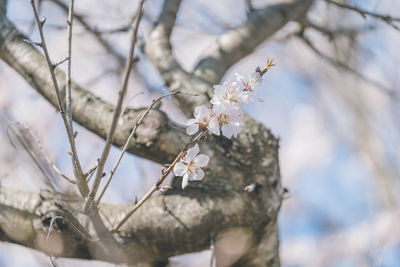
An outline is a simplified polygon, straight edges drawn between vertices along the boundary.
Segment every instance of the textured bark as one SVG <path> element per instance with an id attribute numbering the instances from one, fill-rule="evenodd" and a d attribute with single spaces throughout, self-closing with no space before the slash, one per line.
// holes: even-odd
<path id="1" fill-rule="evenodd" d="M 203 182 L 192 182 L 184 191 L 180 189 L 179 178 L 174 181 L 173 188 L 160 196 L 153 197 L 116 233 L 111 236 L 110 232 L 95 223 L 101 219 L 93 214 L 89 216 L 82 211 L 83 200 L 74 196 L 64 196 L 46 191 L 31 193 L 0 188 L 0 240 L 34 248 L 56 256 L 131 263 L 163 261 L 171 256 L 208 249 L 215 242 L 217 266 L 279 266 L 279 239 L 276 219 L 282 199 L 278 155 L 279 142 L 266 127 L 245 115 L 243 131 L 237 137 L 230 140 L 222 136 L 210 136 L 200 144 L 202 152 L 209 155 L 212 159 L 205 170 L 207 174 Z M 179 106 L 187 115 L 191 114 L 195 105 L 208 102 L 211 96 L 212 86 L 230 66 L 249 53 L 261 42 L 292 19 L 304 14 L 311 2 L 307 0 L 288 1 L 289 3 L 268 7 L 251 15 L 248 24 L 222 36 L 225 41 L 213 45 L 200 61 L 194 74 L 187 73 L 174 58 L 169 40 L 181 0 L 165 1 L 158 23 L 155 26 L 146 45 L 146 53 L 164 79 L 170 90 L 180 89 L 201 94 L 198 96 L 178 95 L 176 99 Z M 25 37 L 3 15 L 0 19 L 0 58 L 13 68 L 43 96 L 55 106 L 56 100 L 49 74 L 42 55 L 31 45 L 24 41 Z M 189 140 L 187 136 L 173 129 L 175 126 L 162 111 L 154 110 L 139 128 L 135 143 L 131 145 L 129 152 L 162 163 L 169 162 Z M 72 89 L 72 110 L 74 120 L 89 130 L 104 138 L 111 122 L 113 107 L 74 83 Z M 127 212 L 132 205 L 102 205 L 99 210 L 106 228 L 111 229 Z M 141 110 L 128 109 L 123 115 L 116 133 L 115 144 L 122 145 Z M 225 260 L 224 244 L 233 244 L 242 243 L 230 258 L 231 262 Z M 252 41 L 245 39 L 254 34 L 254 29 L 261 27 L 268 28 L 261 31 L 261 36 Z M 63 89 L 66 75 L 57 69 L 57 77 Z M 228 49 L 224 45 L 227 37 L 232 38 L 232 47 Z M 254 192 L 247 192 L 244 188 L 252 183 L 255 187 Z M 247 45 L 238 44 L 237 33 Z M 52 221 L 55 229 L 46 237 Z M 219 46 L 222 54 L 215 54 L 213 49 Z M 229 59 L 227 53 L 237 53 Z M 103 231 L 109 239 L 101 237 Z"/>
<path id="2" fill-rule="evenodd" d="M 213 84 L 218 83 L 226 71 L 233 65 L 241 59 L 248 55 L 259 45 L 290 21 L 305 15 L 313 0 L 293 0 L 289 1 L 279 1 L 283 3 L 269 5 L 262 9 L 251 11 L 248 17 L 248 21 L 243 25 L 220 36 L 217 41 L 204 51 L 199 62 L 195 68 L 194 73 L 198 77 Z"/>

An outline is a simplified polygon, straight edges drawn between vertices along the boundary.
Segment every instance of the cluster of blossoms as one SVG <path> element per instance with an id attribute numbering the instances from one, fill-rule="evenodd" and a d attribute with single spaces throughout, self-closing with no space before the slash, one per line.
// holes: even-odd
<path id="1" fill-rule="evenodd" d="M 214 95 L 211 100 L 212 108 L 203 105 L 195 107 L 194 112 L 194 118 L 189 120 L 186 125 L 186 130 L 187 134 L 192 135 L 197 134 L 199 130 L 206 131 L 211 134 L 217 135 L 221 134 L 228 138 L 236 137 L 243 127 L 242 123 L 244 112 L 243 114 L 242 105 L 254 102 L 256 98 L 262 103 L 262 98 L 256 95 L 254 88 L 261 83 L 263 74 L 274 65 L 272 60 L 267 62 L 267 66 L 261 71 L 257 71 L 251 74 L 250 78 L 246 79 L 238 74 L 235 74 L 236 78 L 233 82 L 225 82 L 221 85 L 214 85 Z M 183 176 L 182 189 L 188 185 L 188 181 L 196 180 L 200 180 L 204 177 L 204 173 L 201 168 L 206 166 L 209 160 L 208 156 L 203 154 L 197 155 L 199 152 L 199 148 L 197 144 L 188 150 L 186 154 L 174 167 L 173 171 L 176 176 Z"/>

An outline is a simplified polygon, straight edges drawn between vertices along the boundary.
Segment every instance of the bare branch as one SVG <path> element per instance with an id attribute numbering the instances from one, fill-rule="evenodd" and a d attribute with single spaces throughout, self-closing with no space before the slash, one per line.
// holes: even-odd
<path id="1" fill-rule="evenodd" d="M 118 231 L 135 212 L 145 203 L 145 201 L 149 199 L 153 193 L 160 189 L 160 187 L 163 182 L 166 178 L 171 172 L 178 161 L 185 155 L 187 151 L 201 140 L 206 136 L 208 132 L 204 131 L 197 135 L 186 147 L 185 147 L 168 167 L 165 171 L 162 171 L 162 173 L 158 180 L 152 187 L 134 206 L 118 224 L 114 229 L 113 232 L 114 232 Z"/>
<path id="2" fill-rule="evenodd" d="M 248 12 L 251 13 L 253 10 L 254 12 L 254 7 L 252 1 L 253 0 L 248 0 L 244 1 L 246 2 L 246 7 Z"/>
<path id="3" fill-rule="evenodd" d="M 170 37 L 175 24 L 176 16 L 180 6 L 181 0 L 169 0 L 165 1 L 158 19 L 157 23 L 153 29 L 146 43 L 145 50 L 147 56 L 161 75 L 170 91 L 181 90 L 179 91 L 187 90 L 191 92 L 198 93 L 199 96 L 192 96 L 181 94 L 176 95 L 175 98 L 179 107 L 186 115 L 190 116 L 195 106 L 209 102 L 211 88 L 209 84 L 199 80 L 200 79 L 193 79 L 192 75 L 188 74 L 180 65 L 173 54 L 170 42 Z"/>
<path id="4" fill-rule="evenodd" d="M 83 15 L 74 12 L 73 16 L 87 31 L 93 35 L 93 36 L 103 48 L 115 58 L 121 66 L 124 64 L 125 60 L 126 60 L 124 56 L 114 49 L 112 45 L 99 34 L 97 30 L 88 23 Z M 63 11 L 67 13 L 69 9 L 69 7 L 63 2 L 59 0 L 52 0 L 50 1 L 60 7 Z"/>
<path id="5" fill-rule="evenodd" d="M 338 7 L 354 11 L 358 13 L 364 18 L 368 16 L 379 19 L 383 21 L 395 29 L 399 31 L 400 31 L 400 27 L 397 25 L 393 23 L 395 22 L 400 22 L 400 18 L 393 17 L 389 15 L 384 15 L 377 13 L 368 11 L 361 8 L 357 6 L 353 6 L 348 4 L 343 3 L 339 3 L 335 1 L 331 0 L 325 0 L 327 3 L 332 4 Z"/>
<path id="6" fill-rule="evenodd" d="M 336 37 L 341 36 L 345 36 L 350 38 L 354 38 L 355 37 L 362 32 L 372 30 L 376 29 L 375 28 L 374 26 L 361 27 L 345 28 L 338 28 L 334 29 L 316 24 L 306 19 L 304 19 L 299 21 L 303 27 L 307 28 L 311 28 L 317 31 L 326 36 L 329 40 L 330 41 L 334 40 Z"/>
<path id="7" fill-rule="evenodd" d="M 145 0 L 141 0 L 138 7 L 136 16 L 137 20 L 132 32 L 130 48 L 123 81 L 122 87 L 119 92 L 119 96 L 118 101 L 116 107 L 114 111 L 113 119 L 106 139 L 106 143 L 99 161 L 94 182 L 88 198 L 88 204 L 90 204 L 94 199 L 100 185 L 100 181 L 103 176 L 103 172 L 104 168 L 106 162 L 111 148 L 112 142 L 117 125 L 120 115 L 124 98 L 127 90 L 130 73 L 133 65 L 135 61 L 134 58 L 134 50 L 137 38 L 138 29 L 139 27 L 143 11 L 143 7 Z"/>
<path id="8" fill-rule="evenodd" d="M 279 4 L 269 5 L 262 9 L 253 11 L 249 13 L 249 17 L 246 23 L 239 27 L 229 31 L 219 37 L 216 42 L 203 52 L 197 65 L 194 70 L 194 75 L 212 84 L 217 84 L 228 69 L 238 61 L 252 52 L 255 48 L 281 28 L 291 20 L 295 20 L 304 15 L 313 1 L 311 0 L 292 0 Z"/>
<path id="9" fill-rule="evenodd" d="M 69 4 L 69 8 L 67 22 L 67 55 L 66 60 L 67 58 L 66 77 L 66 100 L 65 104 L 66 108 L 66 114 L 69 125 L 70 123 L 71 132 L 73 132 L 72 114 L 71 105 L 71 71 L 72 49 L 72 32 L 73 16 L 73 12 L 74 0 L 70 0 Z"/>
<path id="10" fill-rule="evenodd" d="M 143 204 L 143 208 L 138 210 L 118 232 L 114 234 L 120 249 L 127 258 L 110 257 L 103 252 L 95 235 L 93 225 L 87 222 L 87 216 L 81 212 L 84 201 L 75 197 L 65 197 L 58 194 L 45 191 L 38 193 L 26 192 L 0 187 L 0 240 L 14 243 L 33 248 L 58 257 L 69 257 L 104 261 L 118 263 L 137 263 L 167 258 L 171 256 L 208 249 L 210 245 L 210 238 L 215 237 L 226 229 L 233 227 L 241 227 L 253 230 L 260 228 L 259 220 L 267 220 L 271 217 L 268 212 L 262 213 L 250 205 L 252 197 L 248 194 L 240 195 L 233 192 L 238 192 L 238 188 L 225 188 L 214 185 L 214 191 L 219 193 L 213 197 L 207 194 L 204 190 L 213 188 L 212 184 L 196 188 L 193 185 L 180 194 L 172 194 L 153 197 Z M 109 224 L 116 224 L 122 216 L 132 209 L 132 205 L 99 205 L 100 213 L 109 220 Z M 55 229 L 50 236 L 50 241 L 46 243 L 46 238 L 51 221 L 57 216 L 61 217 L 54 224 Z M 52 240 L 53 234 L 58 237 Z"/>
<path id="11" fill-rule="evenodd" d="M 145 117 L 149 114 L 150 110 L 164 98 L 168 96 L 173 95 L 179 92 L 180 91 L 176 91 L 162 96 L 158 98 L 153 100 L 151 105 L 146 109 L 139 119 L 140 120 L 137 120 L 133 129 L 125 143 L 120 155 L 111 171 L 108 179 L 97 201 L 96 200 L 96 205 L 98 205 L 101 201 L 101 200 L 111 181 L 115 172 L 118 167 L 120 162 L 126 151 L 132 139 L 136 134 L 138 128 L 142 123 Z"/>
<path id="12" fill-rule="evenodd" d="M 0 0 L 0 20 L 3 17 L 5 17 L 7 12 L 7 7 L 8 1 L 6 0 Z"/>
<path id="13" fill-rule="evenodd" d="M 172 48 L 169 40 L 175 23 L 176 15 L 180 6 L 181 0 L 172 0 L 170 1 L 165 1 L 156 25 L 152 31 L 146 44 L 146 54 L 158 70 L 165 81 L 167 85 L 169 85 L 174 82 L 174 74 L 181 76 L 188 76 L 188 75 L 179 64 L 172 53 Z"/>
<path id="14" fill-rule="evenodd" d="M 0 39 L 2 43 L 0 46 L 0 58 L 23 77 L 33 88 L 53 105 L 57 107 L 58 103 L 49 73 L 45 57 L 35 49 L 32 45 L 25 41 L 27 37 L 23 35 L 5 18 L 0 24 Z M 150 160 L 163 164 L 172 161 L 179 152 L 189 140 L 187 135 L 176 130 L 182 128 L 168 119 L 165 113 L 161 111 L 152 109 L 145 119 L 141 127 L 138 128 L 136 137 L 134 142 L 130 144 L 127 151 Z M 113 117 L 114 107 L 73 82 L 72 83 L 72 105 L 73 119 L 81 125 L 102 138 L 106 138 Z M 135 120 L 143 113 L 144 109 L 133 109 L 127 108 L 121 116 L 121 125 L 117 130 L 113 141 L 116 146 L 123 146 L 132 130 L 131 126 L 135 124 Z M 56 68 L 54 71 L 61 87 L 65 87 L 65 73 Z"/>
<path id="15" fill-rule="evenodd" d="M 67 57 L 66 58 L 58 62 L 53 64 L 52 67 L 54 69 L 58 67 L 58 66 L 62 64 L 68 60 L 70 59 Z"/>
<path id="16" fill-rule="evenodd" d="M 35 135 L 29 128 L 22 124 L 17 122 L 15 123 L 8 123 L 7 121 L 0 118 L 1 123 L 7 125 L 7 135 L 12 146 L 17 149 L 19 145 L 29 156 L 36 166 L 40 171 L 45 179 L 45 183 L 48 187 L 54 191 L 64 192 L 63 188 L 60 185 L 57 178 L 63 178 L 70 183 L 77 184 L 61 172 L 57 167 L 50 159 L 47 155 L 40 143 L 39 139 Z"/>
<path id="17" fill-rule="evenodd" d="M 43 31 L 43 27 L 45 20 L 40 21 L 34 0 L 31 0 L 31 4 L 33 9 L 35 18 L 39 31 L 41 39 L 41 48 L 43 49 L 50 72 L 55 91 L 57 97 L 58 107 L 66 129 L 67 134 L 71 149 L 73 160 L 74 170 L 76 174 L 77 184 L 80 192 L 83 197 L 86 197 L 89 192 L 89 189 L 85 178 L 83 174 L 82 168 L 76 150 L 74 136 L 63 107 L 61 94 L 60 90 L 54 70 L 53 65 L 50 58 L 46 44 Z"/>
<path id="18" fill-rule="evenodd" d="M 317 48 L 312 42 L 312 41 L 303 34 L 302 33 L 299 37 L 299 38 L 304 41 L 305 44 L 319 56 L 325 60 L 329 63 L 346 71 L 371 84 L 376 88 L 379 89 L 386 94 L 391 98 L 392 98 L 398 102 L 400 101 L 400 97 L 398 93 L 394 90 L 387 87 L 378 82 L 373 80 L 354 69 L 343 63 L 327 55 L 326 55 Z"/>

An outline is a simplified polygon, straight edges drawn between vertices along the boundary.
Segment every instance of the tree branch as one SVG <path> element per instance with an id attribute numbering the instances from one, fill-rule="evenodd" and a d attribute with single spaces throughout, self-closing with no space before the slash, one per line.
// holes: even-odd
<path id="1" fill-rule="evenodd" d="M 382 20 L 383 21 L 395 29 L 399 31 L 400 31 L 400 27 L 397 25 L 393 23 L 396 22 L 400 22 L 400 18 L 396 18 L 389 15 L 384 15 L 377 13 L 368 11 L 361 8 L 357 6 L 354 6 L 337 2 L 332 0 L 325 0 L 327 3 L 332 4 L 340 8 L 342 8 L 357 12 L 358 13 L 364 18 L 368 16 L 378 19 Z"/>
<path id="2" fill-rule="evenodd" d="M 117 263 L 128 263 L 151 262 L 176 255 L 208 249 L 212 238 L 218 239 L 218 234 L 223 232 L 227 229 L 237 228 L 252 232 L 261 227 L 272 218 L 267 214 L 256 211 L 251 203 L 254 196 L 248 194 L 238 188 L 218 188 L 214 191 L 219 193 L 218 197 L 207 194 L 204 190 L 212 187 L 199 185 L 198 189 L 193 187 L 183 194 L 172 194 L 154 197 L 143 203 L 144 207 L 136 212 L 114 237 L 125 258 L 110 257 L 109 253 L 104 254 L 104 249 L 99 246 L 94 227 L 89 221 L 86 215 L 80 212 L 84 204 L 83 200 L 71 197 L 64 197 L 58 194 L 45 191 L 38 193 L 24 192 L 0 187 L 0 240 L 19 244 L 39 250 L 57 257 L 68 257 L 112 262 Z M 108 218 L 110 225 L 115 224 L 133 205 L 100 205 L 100 214 Z M 51 219 L 56 217 L 54 230 L 46 242 Z"/>
<path id="3" fill-rule="evenodd" d="M 184 94 L 175 95 L 176 103 L 186 115 L 191 116 L 195 106 L 208 102 L 210 98 L 210 96 L 206 94 L 210 92 L 210 85 L 195 79 L 181 67 L 173 54 L 171 45 L 169 40 L 175 23 L 176 15 L 180 6 L 181 0 L 170 0 L 165 1 L 158 19 L 157 23 L 153 29 L 146 44 L 145 49 L 146 55 L 156 68 L 164 80 L 170 91 L 174 91 L 177 90 L 198 93 L 198 95 L 196 96 Z"/>
<path id="4" fill-rule="evenodd" d="M 73 167 L 77 182 L 77 185 L 82 196 L 86 197 L 89 192 L 89 189 L 83 172 L 77 152 L 75 142 L 75 138 L 74 134 L 72 130 L 72 124 L 69 120 L 65 110 L 62 97 L 61 92 L 54 69 L 55 68 L 51 61 L 45 40 L 43 30 L 45 19 L 40 21 L 37 9 L 36 8 L 35 1 L 31 0 L 31 4 L 34 12 L 34 16 L 38 27 L 41 40 L 40 45 L 45 55 L 46 60 L 50 73 L 53 84 L 55 90 L 57 102 L 57 108 L 59 111 L 63 120 L 71 150 L 72 157 L 73 161 Z"/>
<path id="5" fill-rule="evenodd" d="M 48 71 L 45 58 L 32 45 L 25 41 L 27 37 L 20 33 L 6 18 L 0 22 L 0 58 L 19 73 L 24 79 L 54 106 L 57 106 L 57 101 Z M 189 142 L 189 138 L 175 129 L 180 127 L 169 120 L 163 112 L 156 110 L 152 110 L 138 129 L 135 139 L 128 147 L 128 151 L 139 156 L 152 160 L 159 163 L 165 163 L 173 160 L 185 144 Z M 72 94 L 72 107 L 73 119 L 86 128 L 104 139 L 111 124 L 114 107 L 107 103 L 73 82 L 71 86 Z M 126 109 L 120 119 L 122 123 L 115 133 L 114 144 L 120 146 L 124 144 L 136 120 L 145 109 Z M 61 88 L 65 88 L 65 74 L 56 67 L 55 72 Z"/>
<path id="6" fill-rule="evenodd" d="M 312 3 L 312 0 L 292 0 L 279 4 L 269 5 L 262 9 L 250 12 L 247 22 L 243 25 L 227 32 L 219 37 L 216 42 L 206 49 L 200 57 L 201 58 L 194 70 L 194 75 L 212 84 L 217 84 L 221 79 L 225 72 L 233 65 L 244 57 L 251 53 L 255 48 L 281 28 L 291 20 L 295 20 L 304 15 Z"/>
<path id="7" fill-rule="evenodd" d="M 136 122 L 133 129 L 128 137 L 116 162 L 114 166 L 110 172 L 109 179 L 108 177 L 107 181 L 96 202 L 96 205 L 99 205 L 105 193 L 122 159 L 128 147 L 132 140 L 133 136 L 135 136 L 138 128 L 140 126 L 144 119 L 149 113 L 151 109 L 164 98 L 173 94 L 175 94 L 179 92 L 177 90 L 176 92 L 170 93 L 153 100 L 151 105 L 147 108 Z"/>
<path id="8" fill-rule="evenodd" d="M 98 33 L 98 31 L 87 22 L 84 16 L 78 13 L 74 12 L 73 16 L 89 33 L 93 35 L 93 36 L 104 49 L 111 55 L 116 59 L 120 66 L 123 66 L 126 60 L 125 57 L 116 50 L 114 48 L 111 44 Z M 60 7 L 63 11 L 67 13 L 69 8 L 66 4 L 59 0 L 53 0 L 49 1 Z M 130 28 L 129 26 L 128 29 Z"/>
<path id="9" fill-rule="evenodd" d="M 103 176 L 103 172 L 112 144 L 115 132 L 117 128 L 117 124 L 119 120 L 122 108 L 123 101 L 125 97 L 128 86 L 128 83 L 131 72 L 132 67 L 135 61 L 134 56 L 134 51 L 137 38 L 138 29 L 140 24 L 141 19 L 145 0 L 140 0 L 136 15 L 137 20 L 135 25 L 132 30 L 131 40 L 129 53 L 125 68 L 123 81 L 122 86 L 118 94 L 118 99 L 116 107 L 114 110 L 111 125 L 107 134 L 106 141 L 105 145 L 98 163 L 95 180 L 94 181 L 89 195 L 87 205 L 94 201 L 99 187 L 101 179 Z"/>
<path id="10" fill-rule="evenodd" d="M 314 53 L 333 66 L 338 67 L 342 70 L 346 71 L 349 73 L 374 86 L 374 88 L 378 89 L 397 102 L 400 102 L 400 97 L 396 90 L 391 89 L 380 83 L 372 79 L 358 71 L 352 68 L 346 64 L 327 55 L 320 51 L 304 33 L 296 34 Z"/>
<path id="11" fill-rule="evenodd" d="M 72 50 L 72 32 L 73 14 L 74 0 L 70 0 L 69 5 L 68 11 L 67 28 L 67 55 L 66 60 L 67 58 L 66 75 L 66 91 L 65 96 L 66 100 L 65 102 L 66 110 L 66 114 L 68 122 L 70 125 L 72 133 L 73 133 L 72 115 L 71 106 L 71 72 Z"/>
<path id="12" fill-rule="evenodd" d="M 0 18 L 3 17 L 5 17 L 7 12 L 7 7 L 8 1 L 6 0 L 0 0 Z"/>

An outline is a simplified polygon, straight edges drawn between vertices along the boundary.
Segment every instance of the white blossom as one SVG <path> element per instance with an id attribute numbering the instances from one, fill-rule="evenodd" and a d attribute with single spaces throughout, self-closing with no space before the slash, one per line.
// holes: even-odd
<path id="1" fill-rule="evenodd" d="M 221 127 L 222 134 L 227 138 L 231 138 L 232 136 L 236 137 L 238 133 L 242 130 L 243 111 L 240 107 L 236 107 L 231 105 L 219 104 L 220 105 L 215 105 L 213 106 L 213 110 L 216 116 Z"/>
<path id="2" fill-rule="evenodd" d="M 255 73 L 252 73 L 249 79 L 247 80 L 242 76 L 236 73 L 235 74 L 237 83 L 238 83 L 244 86 L 243 91 L 242 89 L 243 94 L 242 98 L 245 104 L 254 102 L 254 99 L 253 94 L 257 97 L 260 102 L 264 102 L 263 101 L 262 97 L 258 96 L 257 95 L 254 89 L 254 87 L 255 87 L 261 83 L 262 79 L 261 74 L 257 72 L 253 72 Z"/>
<path id="3" fill-rule="evenodd" d="M 190 119 L 187 123 L 186 133 L 190 135 L 192 135 L 198 132 L 200 127 L 201 128 L 207 128 L 209 132 L 213 134 L 218 135 L 220 134 L 220 130 L 218 121 L 217 119 L 211 110 L 204 105 L 200 105 L 202 106 L 197 106 L 194 110 L 194 114 L 195 118 L 194 119 Z"/>
<path id="4" fill-rule="evenodd" d="M 188 181 L 197 180 L 202 180 L 204 176 L 204 171 L 200 168 L 207 166 L 209 159 L 208 155 L 200 154 L 198 155 L 199 151 L 199 147 L 197 143 L 193 147 L 188 150 L 186 154 L 174 167 L 173 171 L 176 176 L 183 176 L 182 185 L 183 190 L 188 184 Z"/>
<path id="5" fill-rule="evenodd" d="M 240 90 L 240 86 L 239 83 L 235 82 L 224 82 L 223 85 L 215 85 L 214 88 L 214 95 L 210 102 L 214 105 L 219 105 L 221 104 L 239 107 L 246 103 L 246 99 L 247 97 L 244 91 Z"/>

